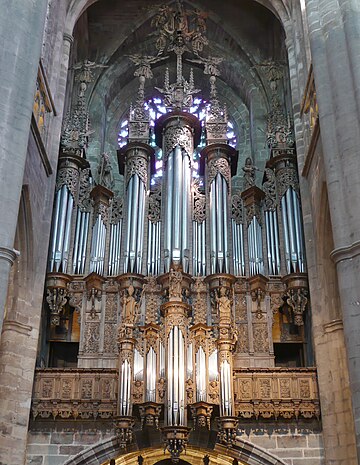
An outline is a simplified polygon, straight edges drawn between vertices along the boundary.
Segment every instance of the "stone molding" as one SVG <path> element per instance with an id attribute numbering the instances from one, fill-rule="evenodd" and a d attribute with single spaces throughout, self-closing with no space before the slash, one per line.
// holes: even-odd
<path id="1" fill-rule="evenodd" d="M 0 246 L 0 259 L 2 259 L 10 263 L 12 266 L 18 256 L 20 255 L 20 252 L 18 250 L 4 246 Z"/>
<path id="2" fill-rule="evenodd" d="M 330 254 L 330 258 L 332 259 L 335 264 L 338 264 L 339 262 L 352 259 L 359 255 L 360 255 L 360 241 L 357 241 L 353 243 L 352 244 L 334 249 Z"/>
<path id="3" fill-rule="evenodd" d="M 3 332 L 8 331 L 13 331 L 23 335 L 28 336 L 29 334 L 32 330 L 32 326 L 27 325 L 14 320 L 5 320 L 3 324 Z"/>

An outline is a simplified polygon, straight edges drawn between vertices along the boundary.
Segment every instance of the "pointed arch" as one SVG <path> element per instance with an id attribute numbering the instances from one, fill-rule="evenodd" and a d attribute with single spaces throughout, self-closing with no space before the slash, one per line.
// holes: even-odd
<path id="1" fill-rule="evenodd" d="M 229 449 L 224 446 L 216 444 L 214 448 L 198 447 L 191 445 L 187 447 L 186 452 L 182 457 L 185 462 L 189 461 L 192 465 L 203 465 L 202 458 L 207 454 L 210 459 L 210 463 L 221 465 L 232 465 L 234 458 L 238 460 L 240 465 L 285 465 L 284 461 L 260 447 L 250 442 L 238 437 L 233 448 Z M 157 444 L 156 446 L 144 448 L 137 448 L 135 445 L 131 446 L 131 452 L 126 453 L 118 447 L 117 439 L 115 437 L 99 443 L 83 451 L 65 462 L 64 465 L 106 465 L 110 460 L 115 458 L 116 465 L 132 465 L 136 462 L 139 455 L 143 457 L 146 463 L 159 463 L 170 455 L 164 456 L 164 449 L 162 444 Z"/>

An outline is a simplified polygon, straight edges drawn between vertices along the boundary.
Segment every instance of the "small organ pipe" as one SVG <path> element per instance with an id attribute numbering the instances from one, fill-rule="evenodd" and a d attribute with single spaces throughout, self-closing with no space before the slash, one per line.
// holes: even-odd
<path id="1" fill-rule="evenodd" d="M 50 271 L 54 271 L 54 265 L 56 253 L 56 247 L 57 239 L 58 227 L 60 211 L 61 195 L 62 190 L 58 190 L 56 194 L 56 199 L 54 212 L 53 219 L 52 242 L 51 250 Z"/>
<path id="2" fill-rule="evenodd" d="M 225 269 L 225 273 L 229 273 L 230 271 L 229 262 L 228 239 L 228 209 L 227 204 L 228 206 L 227 184 L 224 178 L 224 177 L 221 176 L 222 188 L 223 200 L 222 198 L 223 204 L 223 235 L 224 249 Z"/>
<path id="3" fill-rule="evenodd" d="M 139 212 L 139 187 L 140 182 L 139 178 L 137 174 L 133 175 L 134 181 L 133 187 L 132 208 L 131 228 L 130 233 L 130 249 L 129 253 L 130 265 L 128 268 L 128 272 L 134 272 L 136 256 L 137 229 L 138 218 Z"/>
<path id="4" fill-rule="evenodd" d="M 210 253 L 211 257 L 211 273 L 215 273 L 216 271 L 217 250 L 216 243 L 216 215 L 217 213 L 215 195 L 215 181 L 213 181 L 210 188 L 210 217 L 211 219 L 210 223 L 211 231 L 211 249 Z"/>
<path id="5" fill-rule="evenodd" d="M 128 271 L 129 264 L 130 246 L 131 225 L 132 213 L 132 208 L 133 190 L 134 176 L 132 176 L 129 181 L 128 183 L 127 192 L 127 224 L 126 228 L 125 251 L 125 261 L 124 272 Z"/>
<path id="6" fill-rule="evenodd" d="M 65 226 L 64 239 L 62 255 L 62 269 L 65 274 L 67 271 L 67 265 L 69 257 L 69 247 L 70 239 L 71 225 L 73 206 L 73 198 L 71 194 L 68 196 L 68 200 L 66 208 L 66 222 Z"/>
<path id="7" fill-rule="evenodd" d="M 172 244 L 171 246 L 172 228 L 172 218 L 173 196 L 173 176 L 174 164 L 173 151 L 171 151 L 168 156 L 167 165 L 167 185 L 165 201 L 166 199 L 165 225 L 165 238 L 164 242 L 165 256 L 165 271 L 168 272 L 170 268 L 171 256 L 171 252 Z"/>
<path id="8" fill-rule="evenodd" d="M 220 274 L 223 270 L 224 255 L 223 244 L 223 219 L 222 190 L 221 175 L 217 174 L 215 179 L 216 199 L 217 213 L 216 217 L 217 223 L 217 260 Z"/>
<path id="9" fill-rule="evenodd" d="M 287 205 L 287 209 L 288 213 L 287 218 L 289 230 L 290 245 L 291 253 L 291 261 L 294 271 L 296 270 L 297 255 L 296 250 L 295 239 L 294 222 L 293 224 L 294 218 L 294 212 L 292 206 L 292 202 L 291 191 L 289 187 L 285 195 L 285 201 Z"/>
<path id="10" fill-rule="evenodd" d="M 290 251 L 289 238 L 289 234 L 287 222 L 287 211 L 285 198 L 284 196 L 281 200 L 281 204 L 282 216 L 284 232 L 285 252 L 287 267 L 288 274 L 289 273 L 291 273 L 291 266 Z"/>
<path id="11" fill-rule="evenodd" d="M 145 187 L 141 181 L 139 184 L 139 201 L 138 220 L 137 235 L 136 258 L 136 272 L 141 274 L 142 262 L 142 256 L 143 238 L 144 222 L 144 218 L 145 210 L 144 212 L 145 204 Z"/>
<path id="12" fill-rule="evenodd" d="M 183 271 L 187 273 L 189 270 L 189 255 L 188 234 L 189 224 L 188 220 L 189 216 L 188 211 L 188 195 L 190 192 L 190 170 L 189 165 L 190 161 L 188 156 L 184 151 L 183 158 L 183 178 L 182 201 L 182 217 L 181 221 L 182 239 L 182 259 Z"/>

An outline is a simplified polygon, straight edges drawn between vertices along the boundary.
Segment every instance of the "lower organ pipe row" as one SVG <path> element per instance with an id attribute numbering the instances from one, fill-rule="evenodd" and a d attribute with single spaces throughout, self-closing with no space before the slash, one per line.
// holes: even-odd
<path id="1" fill-rule="evenodd" d="M 234 274 L 237 276 L 245 276 L 245 265 L 244 242 L 244 232 L 242 223 L 238 224 L 232 219 L 232 229 L 233 251 L 233 258 Z"/>
<path id="2" fill-rule="evenodd" d="M 301 272 L 305 272 L 305 260 L 304 245 L 303 232 L 299 199 L 295 191 L 290 186 L 281 200 L 281 207 L 284 233 L 285 251 L 286 265 L 288 273 Z"/>
<path id="3" fill-rule="evenodd" d="M 248 245 L 249 267 L 249 272 L 250 276 L 264 273 L 263 255 L 262 236 L 262 229 L 255 215 L 248 227 Z"/>
<path id="4" fill-rule="evenodd" d="M 206 245 L 205 221 L 200 223 L 195 221 L 193 221 L 193 274 L 195 276 L 202 276 L 206 275 L 206 256 L 205 243 Z"/>
<path id="5" fill-rule="evenodd" d="M 122 219 L 118 223 L 110 225 L 110 240 L 109 255 L 109 259 L 108 272 L 109 276 L 114 276 L 120 274 L 120 261 L 121 247 L 122 225 Z"/>
<path id="6" fill-rule="evenodd" d="M 265 224 L 266 228 L 267 248 L 267 258 L 268 270 L 270 275 L 280 275 L 280 259 L 279 240 L 278 229 L 277 214 L 276 210 L 273 211 L 265 211 Z"/>
<path id="7" fill-rule="evenodd" d="M 124 272 L 141 273 L 142 269 L 143 245 L 144 224 L 145 214 L 145 203 L 146 187 L 137 174 L 134 174 L 129 180 L 127 192 L 127 204 L 128 208 L 127 213 L 127 220 L 125 236 L 125 251 Z"/>
<path id="8" fill-rule="evenodd" d="M 175 426 L 185 425 L 185 372 L 184 353 L 185 349 L 184 342 L 184 337 L 182 332 L 178 326 L 174 326 L 170 331 L 168 339 L 167 367 L 168 393 L 167 422 L 168 425 Z"/>
<path id="9" fill-rule="evenodd" d="M 218 173 L 215 178 L 210 187 L 210 218 L 211 240 L 210 262 L 211 264 L 211 273 L 230 273 L 229 260 L 228 235 L 228 190 L 226 180 L 222 175 Z"/>
<path id="10" fill-rule="evenodd" d="M 148 275 L 156 275 L 160 274 L 160 254 L 161 232 L 161 222 L 152 223 L 149 219 L 148 224 L 148 246 L 147 269 Z"/>
<path id="11" fill-rule="evenodd" d="M 69 259 L 69 251 L 72 215 L 74 203 L 73 197 L 67 186 L 63 185 L 56 193 L 54 210 L 52 224 L 53 225 L 50 255 L 49 271 L 54 272 L 61 272 L 66 273 Z"/>
<path id="12" fill-rule="evenodd" d="M 90 261 L 90 272 L 95 272 L 99 274 L 104 274 L 105 245 L 106 247 L 106 227 L 99 212 L 94 225 L 91 244 Z"/>
<path id="13" fill-rule="evenodd" d="M 78 208 L 77 214 L 75 234 L 74 242 L 73 263 L 73 274 L 84 274 L 85 270 L 86 254 L 88 233 L 89 227 L 90 213 L 82 211 Z"/>

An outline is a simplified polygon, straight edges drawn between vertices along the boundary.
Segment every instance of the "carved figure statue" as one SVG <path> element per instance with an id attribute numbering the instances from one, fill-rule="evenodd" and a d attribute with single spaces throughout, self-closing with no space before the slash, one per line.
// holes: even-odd
<path id="1" fill-rule="evenodd" d="M 219 295 L 216 296 L 216 300 L 218 307 L 220 324 L 223 323 L 230 324 L 231 316 L 231 303 L 229 298 L 227 295 L 227 290 L 223 285 L 219 290 Z"/>
<path id="2" fill-rule="evenodd" d="M 98 167 L 98 184 L 99 184 L 109 189 L 112 189 L 113 185 L 113 178 L 109 154 L 105 153 L 103 153 L 102 155 L 101 153 L 100 161 Z"/>
<path id="3" fill-rule="evenodd" d="M 245 162 L 245 166 L 241 169 L 244 171 L 244 188 L 246 189 L 255 185 L 255 181 L 256 171 L 258 168 L 254 165 L 251 157 L 247 157 Z"/>
<path id="4" fill-rule="evenodd" d="M 152 56 L 136 54 L 128 55 L 128 56 L 132 62 L 136 65 L 136 69 L 133 76 L 142 76 L 148 79 L 152 79 L 153 75 L 151 68 L 151 65 L 169 58 L 168 56 L 161 57 L 157 56 Z"/>
<path id="5" fill-rule="evenodd" d="M 169 300 L 182 300 L 182 275 L 181 266 L 177 266 L 176 268 L 175 266 L 170 269 L 169 278 Z"/>
<path id="6" fill-rule="evenodd" d="M 137 312 L 138 304 L 135 299 L 134 294 L 135 290 L 133 286 L 131 285 L 130 285 L 127 291 L 128 295 L 124 296 L 123 319 L 124 324 L 129 325 L 133 325 L 135 322 Z"/>

